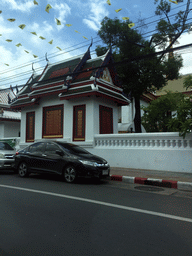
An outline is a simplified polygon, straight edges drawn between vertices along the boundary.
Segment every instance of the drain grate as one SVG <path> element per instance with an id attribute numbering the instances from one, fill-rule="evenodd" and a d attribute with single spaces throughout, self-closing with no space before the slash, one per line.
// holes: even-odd
<path id="1" fill-rule="evenodd" d="M 143 186 L 136 186 L 135 189 L 146 191 L 158 192 L 163 191 L 164 191 L 164 189 L 159 187 L 155 187 Z"/>

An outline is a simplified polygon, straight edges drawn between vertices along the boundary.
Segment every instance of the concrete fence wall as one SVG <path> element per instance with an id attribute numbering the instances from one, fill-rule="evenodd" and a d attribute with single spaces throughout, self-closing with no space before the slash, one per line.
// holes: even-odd
<path id="1" fill-rule="evenodd" d="M 192 172 L 192 134 L 188 134 L 185 139 L 181 138 L 178 133 L 143 133 L 139 134 L 115 134 L 95 135 L 93 145 L 81 145 L 86 148 L 92 153 L 100 156 L 106 159 L 110 163 L 111 167 L 122 167 L 138 169 L 159 170 L 171 171 L 178 172 Z"/>

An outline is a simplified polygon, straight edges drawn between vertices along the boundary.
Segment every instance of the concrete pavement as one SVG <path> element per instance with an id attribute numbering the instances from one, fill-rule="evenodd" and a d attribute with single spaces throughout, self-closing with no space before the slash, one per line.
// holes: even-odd
<path id="1" fill-rule="evenodd" d="M 120 181 L 130 183 L 136 183 L 146 185 L 151 185 L 163 187 L 167 187 L 182 190 L 192 191 L 192 172 L 190 173 L 179 172 L 161 171 L 150 170 L 136 169 L 125 168 L 115 167 L 111 167 L 111 174 L 110 179 L 116 181 Z"/>

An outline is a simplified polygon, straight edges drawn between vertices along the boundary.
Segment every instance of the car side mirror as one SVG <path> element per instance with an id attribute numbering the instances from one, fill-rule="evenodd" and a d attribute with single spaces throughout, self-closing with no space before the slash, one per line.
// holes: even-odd
<path id="1" fill-rule="evenodd" d="M 60 150 L 56 150 L 56 154 L 60 155 L 61 156 L 65 155 L 64 154 L 64 152 Z"/>

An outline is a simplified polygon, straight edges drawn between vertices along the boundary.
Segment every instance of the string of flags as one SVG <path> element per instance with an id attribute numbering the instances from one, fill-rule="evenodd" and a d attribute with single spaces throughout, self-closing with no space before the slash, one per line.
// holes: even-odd
<path id="1" fill-rule="evenodd" d="M 177 1 L 169 0 L 169 2 L 176 4 L 178 4 L 178 2 Z"/>
<path id="2" fill-rule="evenodd" d="M 49 14 L 53 8 L 51 5 L 52 4 L 47 4 L 45 8 L 45 11 Z M 37 35 L 37 34 L 34 30 L 33 32 L 27 31 L 30 33 L 34 35 L 34 36 L 38 36 L 41 40 L 46 40 L 46 38 L 41 35 Z M 62 25 L 61 19 L 60 21 L 57 17 L 56 19 L 55 17 L 56 25 L 60 26 Z M 26 26 L 26 24 L 21 24 L 18 26 L 21 30 L 25 30 Z M 16 19 L 14 18 L 9 18 L 8 21 L 12 23 L 16 22 Z M 130 28 L 134 27 L 135 25 L 135 23 L 129 23 L 128 26 Z M 33 0 L 34 5 L 39 5 L 38 0 Z M 129 17 L 123 17 L 121 18 L 125 21 L 128 21 L 129 19 Z M 6 39 L 5 41 L 9 42 L 7 43 L 11 43 L 14 41 L 11 39 Z M 118 8 L 120 9 L 116 9 L 115 12 L 118 13 L 123 10 L 121 9 L 123 8 Z M 18 47 L 22 47 L 22 44 L 20 43 L 18 43 L 14 46 Z M 112 5 L 110 0 L 107 0 L 106 3 L 110 6 Z M 64 25 L 67 27 L 71 27 L 73 25 L 68 23 L 69 24 L 62 24 Z M 168 0 L 173 3 L 178 4 L 178 1 Z M 51 46 L 53 43 L 53 38 L 52 40 L 48 41 L 48 42 Z M 60 51 L 62 51 L 62 49 L 58 46 L 55 47 Z M 38 58 L 38 56 L 34 54 L 32 54 L 34 58 Z M 79 31 L 75 30 L 74 30 L 76 33 L 81 34 Z M 88 38 L 84 36 L 81 36 L 85 39 L 88 40 Z M 29 53 L 29 51 L 25 50 L 24 50 L 28 55 Z M 0 15 L 2 12 L 2 10 L 0 10 Z M 10 65 L 6 63 L 5 65 Z M 0 36 L 3 36 L 1 33 Z"/>
<path id="3" fill-rule="evenodd" d="M 135 25 L 135 23 L 129 23 L 128 26 L 130 28 L 134 27 Z M 123 9 L 121 8 L 117 9 L 114 11 L 117 13 L 121 11 Z M 129 20 L 129 17 L 123 17 L 121 18 L 125 21 Z M 106 4 L 107 3 L 110 7 L 111 5 L 111 4 L 110 0 L 107 0 Z M 173 0 L 168 0 L 171 1 Z M 173 2 L 175 2 L 174 0 Z"/>
<path id="4" fill-rule="evenodd" d="M 47 4 L 45 8 L 45 11 L 48 13 L 50 13 L 50 11 L 53 7 L 49 4 Z M 34 30 L 33 32 L 29 32 L 32 34 L 36 36 L 37 36 L 42 40 L 46 40 L 46 38 L 40 35 L 41 36 L 38 36 L 36 32 Z M 26 28 L 26 24 L 20 24 L 18 27 L 23 30 Z M 16 20 L 15 18 L 10 18 L 6 20 L 8 20 L 8 21 L 13 23 L 17 21 Z M 55 19 L 56 21 L 56 25 L 62 25 L 61 21 L 57 18 Z M 11 43 L 14 41 L 11 39 L 6 39 L 5 41 L 9 43 Z M 20 43 L 18 43 L 14 46 L 18 47 L 22 47 L 22 44 Z M 39 1 L 33 0 L 34 5 L 39 5 L 38 2 Z M 51 46 L 53 43 L 53 39 L 47 42 L 50 44 Z M 70 27 L 73 25 L 71 24 L 65 24 L 66 27 Z M 56 46 L 57 49 L 61 51 L 63 50 L 58 46 Z M 38 58 L 38 56 L 34 54 L 32 54 L 34 58 Z M 29 54 L 29 51 L 25 50 L 24 49 L 25 53 Z M 76 33 L 81 34 L 79 31 L 75 30 Z M 88 38 L 84 36 L 82 37 L 87 40 L 88 40 Z M 5 65 L 9 66 L 9 64 L 5 63 Z M 0 10 L 0 15 L 2 12 L 2 10 Z M 0 36 L 3 36 L 1 33 Z"/>

